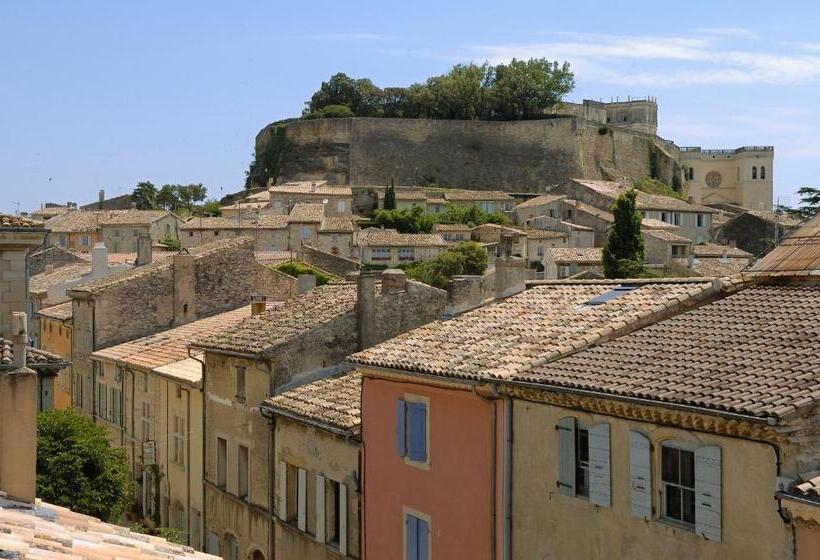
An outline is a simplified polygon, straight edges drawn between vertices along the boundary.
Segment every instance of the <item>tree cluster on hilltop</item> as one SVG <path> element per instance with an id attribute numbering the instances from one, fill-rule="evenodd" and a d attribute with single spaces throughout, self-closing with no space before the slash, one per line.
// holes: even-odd
<path id="1" fill-rule="evenodd" d="M 375 117 L 450 119 L 473 120 L 522 120 L 542 118 L 547 110 L 558 102 L 574 88 L 574 75 L 568 63 L 553 62 L 543 59 L 514 60 L 506 64 L 458 64 L 446 74 L 429 78 L 424 82 L 405 87 L 379 88 L 368 78 L 354 79 L 343 73 L 335 74 L 316 91 L 306 105 L 302 118 Z"/>
<path id="2" fill-rule="evenodd" d="M 177 212 L 181 210 L 191 212 L 196 204 L 206 199 L 207 189 L 202 183 L 183 185 L 177 184 L 173 185 L 167 184 L 158 189 L 154 184 L 148 181 L 138 183 L 131 195 L 137 210 L 151 210 L 162 209 Z M 210 200 L 203 207 L 204 215 L 219 215 L 219 205 L 218 201 Z"/>

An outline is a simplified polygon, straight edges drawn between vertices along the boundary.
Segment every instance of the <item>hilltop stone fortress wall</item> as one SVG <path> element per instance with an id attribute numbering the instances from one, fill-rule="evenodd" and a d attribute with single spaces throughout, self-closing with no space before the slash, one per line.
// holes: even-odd
<path id="1" fill-rule="evenodd" d="M 596 108 L 573 105 L 562 115 L 531 121 L 479 121 L 373 118 L 322 119 L 297 121 L 286 124 L 287 147 L 282 153 L 277 181 L 326 180 L 333 184 L 384 185 L 392 178 L 396 184 L 409 185 L 433 181 L 444 186 L 480 189 L 500 189 L 512 192 L 538 192 L 573 177 L 589 178 L 649 177 L 654 163 L 656 176 L 671 185 L 678 170 L 676 159 L 664 142 L 654 135 L 616 121 L 608 125 L 609 114 Z M 256 139 L 257 152 L 262 150 L 271 137 L 272 125 L 260 131 Z"/>

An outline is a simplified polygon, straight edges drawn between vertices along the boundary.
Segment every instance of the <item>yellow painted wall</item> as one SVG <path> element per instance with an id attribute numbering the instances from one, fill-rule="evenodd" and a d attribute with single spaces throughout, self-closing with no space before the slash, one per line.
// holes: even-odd
<path id="1" fill-rule="evenodd" d="M 514 404 L 513 491 L 513 555 L 519 559 L 602 559 L 606 558 L 684 560 L 742 560 L 792 558 L 792 531 L 778 515 L 774 494 L 776 475 L 774 451 L 767 444 L 671 428 L 517 400 Z M 720 445 L 722 449 L 722 542 L 708 541 L 694 533 L 658 519 L 660 508 L 660 443 L 666 439 L 701 444 Z M 555 427 L 559 419 L 572 415 L 587 424 L 609 422 L 611 434 L 611 485 L 612 508 L 599 507 L 584 499 L 559 494 L 556 483 L 558 476 L 558 436 Z M 652 442 L 654 519 L 649 522 L 631 515 L 631 493 L 629 431 L 633 429 L 642 431 Z"/>
<path id="2" fill-rule="evenodd" d="M 41 349 L 58 355 L 70 362 L 72 357 L 72 329 L 70 323 L 40 316 L 39 320 L 40 330 L 39 337 Z M 71 407 L 72 403 L 71 389 L 72 385 L 72 369 L 70 366 L 59 371 L 55 382 L 54 393 L 54 408 L 62 410 Z"/>

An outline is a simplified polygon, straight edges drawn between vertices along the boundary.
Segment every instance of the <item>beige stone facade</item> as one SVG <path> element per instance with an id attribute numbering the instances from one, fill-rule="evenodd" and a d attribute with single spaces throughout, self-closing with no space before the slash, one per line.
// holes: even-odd
<path id="1" fill-rule="evenodd" d="M 728 203 L 738 205 L 750 210 L 773 210 L 773 169 L 774 149 L 770 146 L 749 146 L 731 150 L 710 150 L 693 147 L 680 148 L 680 163 L 684 170 L 685 179 L 684 186 L 685 191 L 696 203 L 709 204 Z"/>

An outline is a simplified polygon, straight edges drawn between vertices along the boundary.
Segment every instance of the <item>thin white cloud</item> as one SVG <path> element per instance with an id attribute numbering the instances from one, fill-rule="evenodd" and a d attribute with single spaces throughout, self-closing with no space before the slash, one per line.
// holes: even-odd
<path id="1" fill-rule="evenodd" d="M 697 29 L 696 32 L 703 35 L 718 37 L 738 39 L 756 39 L 760 36 L 755 32 L 747 28 L 739 27 L 703 27 Z"/>
<path id="2" fill-rule="evenodd" d="M 387 37 L 381 34 L 369 33 L 345 32 L 347 33 L 331 33 L 306 35 L 305 38 L 315 40 L 324 40 L 333 41 L 342 40 L 379 41 L 387 39 Z"/>
<path id="3" fill-rule="evenodd" d="M 677 36 L 628 36 L 561 33 L 557 41 L 526 44 L 489 45 L 469 47 L 471 51 L 496 64 L 514 58 L 525 59 L 534 57 L 570 61 L 578 75 L 588 80 L 629 86 L 668 87 L 719 84 L 771 84 L 792 85 L 820 80 L 820 54 L 787 50 L 782 53 L 727 49 L 723 44 L 729 36 L 750 35 L 740 28 L 715 28 L 711 36 L 701 31 L 701 35 L 689 37 Z"/>

